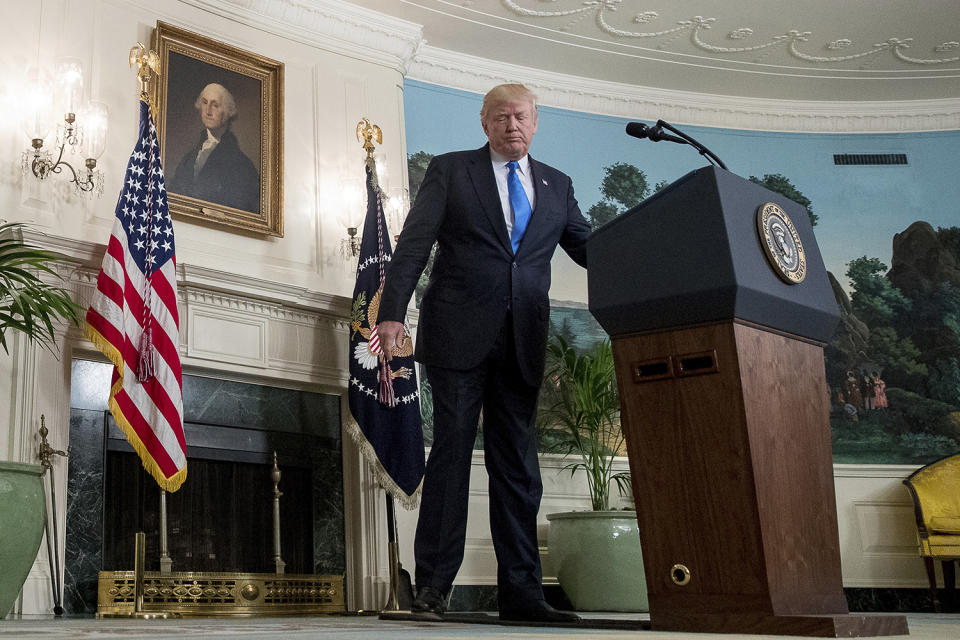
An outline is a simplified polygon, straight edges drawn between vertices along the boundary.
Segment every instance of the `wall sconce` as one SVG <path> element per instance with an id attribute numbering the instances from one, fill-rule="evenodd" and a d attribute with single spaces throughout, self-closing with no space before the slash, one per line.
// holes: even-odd
<path id="1" fill-rule="evenodd" d="M 105 149 L 107 131 L 108 111 L 105 103 L 91 102 L 80 108 L 83 89 L 83 74 L 79 60 L 65 59 L 57 63 L 54 83 L 47 82 L 38 72 L 30 81 L 25 97 L 21 127 L 31 142 L 31 147 L 21 155 L 21 167 L 24 174 L 29 170 L 37 179 L 43 180 L 52 174 L 60 174 L 66 166 L 72 176 L 71 181 L 79 192 L 102 195 L 103 187 L 103 173 L 96 169 L 97 161 Z M 44 149 L 44 142 L 60 112 L 64 121 L 56 127 L 57 156 L 55 162 L 51 153 Z M 62 157 L 67 150 L 84 158 L 85 173 L 81 173 Z"/>
<path id="2" fill-rule="evenodd" d="M 341 244 L 340 251 L 342 256 L 346 259 L 356 258 L 359 254 L 361 246 L 361 240 L 358 236 L 359 228 L 354 226 L 348 226 L 347 231 L 348 237 L 341 240 Z"/>
<path id="3" fill-rule="evenodd" d="M 346 228 L 347 236 L 340 241 L 340 253 L 343 258 L 349 260 L 359 256 L 361 244 L 360 230 L 366 214 L 366 196 L 364 180 L 358 177 L 341 178 L 338 193 L 341 214 L 337 217 L 339 224 Z"/>
<path id="4" fill-rule="evenodd" d="M 410 207 L 409 196 L 409 191 L 405 188 L 391 188 L 389 198 L 384 202 L 384 206 L 388 227 L 392 230 L 394 244 L 398 241 L 405 219 Z"/>

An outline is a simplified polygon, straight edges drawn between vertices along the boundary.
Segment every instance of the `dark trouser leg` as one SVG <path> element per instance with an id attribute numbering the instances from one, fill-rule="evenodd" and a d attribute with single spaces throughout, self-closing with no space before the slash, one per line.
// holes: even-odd
<path id="1" fill-rule="evenodd" d="M 463 558 L 466 529 L 471 463 L 483 390 L 484 366 L 468 371 L 458 371 L 428 366 L 426 373 L 432 387 L 434 402 L 434 439 L 426 466 L 419 517 L 415 539 L 416 585 L 418 589 L 427 586 L 435 587 L 443 593 L 448 594 Z"/>
<path id="2" fill-rule="evenodd" d="M 498 586 L 501 605 L 518 606 L 522 603 L 543 599 L 539 550 L 537 540 L 537 518 L 542 492 L 542 484 L 539 467 L 535 421 L 538 388 L 527 385 L 523 380 L 512 349 L 507 349 L 491 362 L 484 398 L 484 435 L 485 463 L 489 478 L 490 523 L 493 542 L 498 562 Z M 512 335 L 506 344 L 513 345 Z"/>

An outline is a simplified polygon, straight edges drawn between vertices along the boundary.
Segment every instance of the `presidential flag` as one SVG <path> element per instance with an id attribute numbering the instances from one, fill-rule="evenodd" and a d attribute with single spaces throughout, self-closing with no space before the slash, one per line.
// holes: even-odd
<path id="1" fill-rule="evenodd" d="M 176 491 L 186 478 L 186 447 L 183 426 L 181 366 L 178 353 L 179 337 L 174 239 L 156 133 L 149 105 L 141 99 L 139 137 L 126 169 L 125 180 L 116 208 L 116 216 L 97 282 L 97 288 L 86 316 L 86 335 L 114 364 L 109 401 L 110 412 L 139 455 L 144 467 L 166 491 Z"/>
<path id="2" fill-rule="evenodd" d="M 382 346 L 378 339 L 376 322 L 386 270 L 392 254 L 390 242 L 382 205 L 382 194 L 376 182 L 375 167 L 371 158 L 366 165 L 367 210 L 361 244 L 351 314 L 349 405 L 356 424 L 348 424 L 348 429 L 368 462 L 375 468 L 379 482 L 390 495 L 408 509 L 416 507 L 424 471 L 424 449 L 419 401 L 419 390 L 413 357 L 412 340 L 408 337 L 400 347 L 394 348 L 392 360 L 388 363 L 381 358 Z"/>

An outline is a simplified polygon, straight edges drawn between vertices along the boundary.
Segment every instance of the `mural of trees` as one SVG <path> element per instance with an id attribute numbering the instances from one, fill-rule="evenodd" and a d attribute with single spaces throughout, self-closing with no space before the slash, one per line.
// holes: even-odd
<path id="1" fill-rule="evenodd" d="M 792 184 L 790 180 L 781 174 L 765 174 L 762 179 L 755 176 L 750 176 L 749 180 L 770 190 L 783 195 L 807 208 L 809 218 L 811 226 L 815 226 L 819 217 L 813 212 L 811 201 L 806 197 Z"/>
<path id="2" fill-rule="evenodd" d="M 435 156 L 424 151 L 419 151 L 412 154 L 408 154 L 408 178 L 411 203 L 415 201 L 418 191 L 430 162 Z"/>
<path id="3" fill-rule="evenodd" d="M 848 261 L 846 274 L 851 292 L 849 296 L 833 273 L 828 273 L 841 314 L 841 323 L 825 352 L 826 379 L 831 392 L 831 416 L 834 462 L 926 463 L 960 449 L 960 258 L 960 227 L 935 230 L 926 222 L 916 222 L 893 238 L 893 258 L 890 270 L 879 258 L 863 256 Z M 812 202 L 782 174 L 766 174 L 762 179 L 751 175 L 750 180 L 807 207 L 812 226 L 819 220 L 812 210 Z"/>
<path id="4" fill-rule="evenodd" d="M 604 175 L 600 187 L 603 198 L 590 207 L 585 214 L 593 229 L 597 229 L 647 198 L 651 192 L 646 174 L 634 165 L 622 162 L 604 167 Z"/>
<path id="5" fill-rule="evenodd" d="M 410 197 L 410 202 L 414 203 L 428 166 L 434 155 L 423 151 L 419 151 L 408 155 L 408 178 Z M 415 304 L 418 309 L 424 293 L 428 284 L 435 256 L 435 248 L 431 252 L 426 265 L 415 290 Z"/>
<path id="6" fill-rule="evenodd" d="M 920 220 L 894 236 L 890 269 L 877 258 L 864 256 L 849 261 L 847 273 L 852 292 L 849 298 L 836 286 L 842 317 L 841 328 L 827 349 L 827 378 L 832 390 L 834 457 L 837 462 L 914 463 L 923 464 L 960 449 L 960 267 L 960 227 L 934 229 Z M 888 407 L 870 406 L 872 395 L 851 393 L 849 379 L 881 381 L 888 401 Z"/>

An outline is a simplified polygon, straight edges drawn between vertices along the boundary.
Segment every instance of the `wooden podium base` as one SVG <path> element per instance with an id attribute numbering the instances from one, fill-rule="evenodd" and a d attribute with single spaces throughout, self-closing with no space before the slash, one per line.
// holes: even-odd
<path id="1" fill-rule="evenodd" d="M 653 631 L 754 634 L 761 635 L 787 635 L 813 637 L 867 637 L 901 635 L 909 635 L 909 629 L 904 615 L 880 615 L 866 616 L 845 614 L 829 615 L 786 615 L 782 616 L 758 614 L 700 614 L 691 613 L 661 613 L 651 619 Z"/>
<path id="2" fill-rule="evenodd" d="M 613 346 L 645 568 L 652 627 L 657 630 L 839 637 L 860 637 L 909 633 L 904 616 L 850 616 L 843 591 L 830 439 L 829 404 L 821 345 L 741 322 L 720 322 L 703 326 L 614 338 Z"/>

